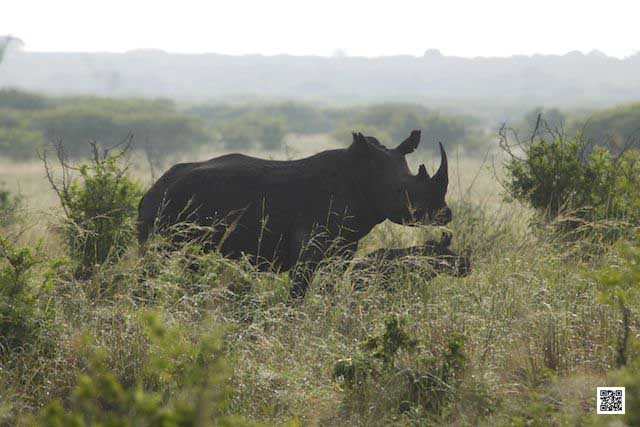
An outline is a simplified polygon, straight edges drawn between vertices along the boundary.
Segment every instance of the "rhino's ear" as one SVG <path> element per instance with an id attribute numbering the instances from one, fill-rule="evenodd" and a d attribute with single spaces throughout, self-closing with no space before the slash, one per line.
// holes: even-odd
<path id="1" fill-rule="evenodd" d="M 411 153 L 417 148 L 420 142 L 421 136 L 421 130 L 413 130 L 408 138 L 398 145 L 399 146 L 394 149 L 398 152 L 404 155 Z"/>
<path id="2" fill-rule="evenodd" d="M 356 133 L 352 133 L 353 139 L 350 149 L 358 154 L 365 155 L 368 153 L 368 145 L 366 139 L 362 133 Z"/>
<path id="3" fill-rule="evenodd" d="M 429 174 L 428 173 L 424 164 L 421 164 L 419 168 L 418 175 L 419 178 L 423 180 L 429 180 L 430 178 Z"/>

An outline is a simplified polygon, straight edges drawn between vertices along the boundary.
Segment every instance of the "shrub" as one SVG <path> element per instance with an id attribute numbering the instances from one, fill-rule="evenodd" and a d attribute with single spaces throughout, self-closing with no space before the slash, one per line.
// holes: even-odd
<path id="1" fill-rule="evenodd" d="M 578 134 L 575 138 L 567 138 L 557 131 L 536 131 L 528 142 L 518 141 L 518 149 L 508 142 L 508 129 L 502 128 L 500 145 L 507 155 L 506 165 L 507 179 L 503 184 L 511 197 L 524 202 L 543 213 L 546 220 L 552 220 L 563 214 L 571 214 L 575 220 L 565 223 L 567 227 L 575 229 L 585 222 L 608 220 L 623 221 L 633 226 L 637 226 L 640 216 L 640 194 L 637 190 L 640 186 L 640 152 L 629 150 L 614 158 L 606 148 L 588 145 Z"/>
<path id="2" fill-rule="evenodd" d="M 126 167 L 121 164 L 123 158 L 126 154 L 129 146 L 112 152 L 108 150 L 100 151 L 96 144 L 92 144 L 94 154 L 90 163 L 82 164 L 78 169 L 81 178 L 70 178 L 71 169 L 61 144 L 56 144 L 56 151 L 62 170 L 62 183 L 57 183 L 53 176 L 53 172 L 45 154 L 43 159 L 49 180 L 60 200 L 65 216 L 63 227 L 63 234 L 68 247 L 70 258 L 78 262 L 78 273 L 85 276 L 93 267 L 119 258 L 125 251 L 128 244 L 135 238 L 135 217 L 141 192 L 139 185 L 128 178 Z"/>
<path id="3" fill-rule="evenodd" d="M 462 351 L 462 338 L 456 335 L 450 338 L 445 350 L 428 349 L 428 344 L 421 345 L 418 340 L 410 336 L 402 326 L 407 322 L 394 317 L 385 319 L 385 329 L 381 334 L 369 336 L 362 346 L 360 351 L 350 358 L 339 360 L 335 365 L 333 375 L 336 380 L 340 381 L 345 393 L 345 399 L 354 413 L 367 416 L 369 411 L 387 413 L 400 413 L 421 417 L 430 416 L 436 419 L 453 399 L 465 365 L 465 358 Z M 372 401 L 377 402 L 374 408 L 370 406 Z"/>
<path id="4" fill-rule="evenodd" d="M 0 235 L 0 356 L 21 350 L 26 346 L 35 342 L 44 330 L 50 326 L 53 318 L 53 309 L 46 295 L 50 293 L 52 285 L 52 270 L 44 276 L 43 282 L 38 287 L 33 284 L 35 267 L 45 262 L 39 250 L 28 247 L 17 247 L 6 238 Z"/>
<path id="5" fill-rule="evenodd" d="M 615 356 L 616 364 L 620 369 L 612 373 L 612 384 L 626 387 L 626 409 L 625 420 L 629 426 L 640 425 L 640 342 L 634 332 L 633 319 L 637 319 L 638 314 L 637 309 L 640 304 L 640 290 L 637 286 L 640 282 L 640 233 L 629 244 L 623 245 L 620 252 L 621 258 L 617 265 L 603 269 L 598 276 L 601 285 L 600 300 L 618 311 L 620 328 L 616 337 L 616 352 Z"/>
<path id="6" fill-rule="evenodd" d="M 66 408 L 59 400 L 49 403 L 31 424 L 45 426 L 57 425 L 98 426 L 138 426 L 142 425 L 159 426 L 231 426 L 254 425 L 238 416 L 227 413 L 227 388 L 225 383 L 229 375 L 229 370 L 223 357 L 222 338 L 219 328 L 213 327 L 212 332 L 200 334 L 197 344 L 183 339 L 183 332 L 176 327 L 168 327 L 154 314 L 145 314 L 143 321 L 150 341 L 149 358 L 145 375 L 147 379 L 139 378 L 135 384 L 128 385 L 120 380 L 109 370 L 104 353 L 96 350 L 89 354 L 89 370 L 80 375 Z"/>
<path id="7" fill-rule="evenodd" d="M 17 218 L 17 210 L 19 209 L 21 202 L 21 197 L 13 195 L 7 190 L 3 188 L 2 183 L 0 183 L 0 227 L 4 227 L 13 223 Z"/>
<path id="8" fill-rule="evenodd" d="M 618 367 L 626 365 L 629 358 L 629 349 L 632 345 L 632 322 L 636 315 L 631 308 L 640 304 L 640 290 L 637 285 L 640 281 L 640 240 L 640 233 L 630 245 L 623 245 L 620 253 L 621 257 L 619 265 L 603 269 L 598 275 L 601 288 L 599 295 L 600 301 L 619 311 L 621 328 L 616 338 L 616 363 Z"/>

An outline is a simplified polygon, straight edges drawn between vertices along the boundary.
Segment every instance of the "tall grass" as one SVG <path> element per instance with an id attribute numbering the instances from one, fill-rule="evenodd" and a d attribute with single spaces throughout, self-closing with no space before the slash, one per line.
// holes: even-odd
<path id="1" fill-rule="evenodd" d="M 380 425 L 384 424 L 487 425 L 537 425 L 582 424 L 593 413 L 595 387 L 606 385 L 615 363 L 619 311 L 598 301 L 601 286 L 594 272 L 618 259 L 605 244 L 593 257 L 583 257 L 575 245 L 555 238 L 543 228 L 530 226 L 531 212 L 522 206 L 498 202 L 499 190 L 487 168 L 473 161 L 458 167 L 473 172 L 451 179 L 453 249 L 470 253 L 473 270 L 468 277 L 438 276 L 429 280 L 432 268 L 399 269 L 384 283 L 373 281 L 365 289 L 354 289 L 355 272 L 333 259 L 321 268 L 304 300 L 291 304 L 286 274 L 258 273 L 247 262 L 226 260 L 217 254 L 206 255 L 189 246 L 168 254 L 154 248 L 163 241 L 152 242 L 145 256 L 139 256 L 135 247 L 85 281 L 63 271 L 56 274 L 49 298 L 57 331 L 49 355 L 35 350 L 43 344 L 36 340 L 33 351 L 0 358 L 0 420 L 8 426 L 58 399 L 64 408 L 73 409 L 72 395 L 81 373 L 90 369 L 85 349 L 102 350 L 104 368 L 126 388 L 139 384 L 147 390 L 157 390 L 157 380 L 148 376 L 152 342 L 139 321 L 140 315 L 150 309 L 158 311 L 182 344 L 198 345 L 204 332 L 225 325 L 223 352 L 230 371 L 225 380 L 229 392 L 220 411 L 273 425 L 299 420 L 306 425 Z M 367 340 L 381 335 L 389 318 L 404 318 L 403 330 L 420 344 L 420 353 L 399 352 L 395 364 L 403 372 L 422 372 L 416 357 L 435 357 L 434 366 L 440 366 L 453 337 L 458 337 L 465 364 L 436 411 L 430 405 L 397 405 L 408 398 L 396 375 L 385 373 L 372 382 L 356 408 L 342 384 L 334 379 L 335 362 L 359 354 Z M 362 242 L 362 253 L 381 247 L 412 245 L 433 231 L 407 228 L 384 223 Z M 640 308 L 636 299 L 627 303 L 636 315 Z M 180 376 L 168 389 L 181 391 Z M 111 289 L 101 293 L 92 292 L 92 286 Z M 200 267 L 195 272 L 190 266 L 195 259 Z M 160 397 L 170 402 L 171 394 Z"/>

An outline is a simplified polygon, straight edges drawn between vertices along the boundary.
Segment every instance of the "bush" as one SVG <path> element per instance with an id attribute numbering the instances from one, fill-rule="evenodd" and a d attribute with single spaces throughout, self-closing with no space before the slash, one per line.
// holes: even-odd
<path id="1" fill-rule="evenodd" d="M 557 131 L 535 132 L 533 137 L 527 142 L 518 141 L 519 152 L 508 140 L 508 130 L 504 127 L 501 132 L 501 147 L 507 155 L 506 167 L 507 179 L 503 184 L 511 197 L 526 203 L 542 213 L 548 221 L 562 214 L 571 214 L 576 220 L 565 223 L 570 228 L 575 229 L 585 222 L 609 220 L 623 221 L 632 226 L 637 226 L 640 219 L 640 194 L 637 190 L 640 186 L 640 152 L 629 150 L 614 158 L 606 148 L 596 146 L 591 148 L 578 134 L 575 138 L 567 138 Z"/>
<path id="2" fill-rule="evenodd" d="M 17 218 L 17 212 L 20 206 L 21 202 L 21 197 L 12 195 L 9 191 L 4 189 L 2 183 L 0 183 L 0 227 L 4 227 L 13 223 L 14 223 Z"/>
<path id="3" fill-rule="evenodd" d="M 66 408 L 58 401 L 50 402 L 30 424 L 45 426 L 57 425 L 92 426 L 232 426 L 255 425 L 238 416 L 226 413 L 227 401 L 227 389 L 225 384 L 229 373 L 223 354 L 222 339 L 219 329 L 215 327 L 211 333 L 202 333 L 196 345 L 184 339 L 182 331 L 175 327 L 167 327 L 155 314 L 146 314 L 143 319 L 150 343 L 150 353 L 146 371 L 146 380 L 139 378 L 136 384 L 127 385 L 117 378 L 106 365 L 104 353 L 97 351 L 89 354 L 89 370 L 80 375 Z"/>
<path id="4" fill-rule="evenodd" d="M 640 305 L 640 290 L 637 286 L 640 282 L 640 233 L 629 244 L 623 245 L 620 253 L 621 257 L 616 266 L 605 268 L 597 275 L 601 284 L 600 301 L 610 306 L 619 313 L 619 322 L 620 326 L 616 339 L 616 347 L 615 362 L 620 369 L 614 372 L 610 383 L 626 387 L 626 413 L 624 417 L 629 426 L 640 425 L 640 342 L 635 334 L 633 324 L 638 315 L 637 309 Z"/>
<path id="5" fill-rule="evenodd" d="M 624 368 L 616 371 L 611 375 L 612 379 L 611 383 L 625 387 L 626 408 L 624 418 L 627 426 L 635 426 L 640 425 L 640 357 L 636 357 L 633 361 Z"/>
<path id="6" fill-rule="evenodd" d="M 34 286 L 34 269 L 40 264 L 44 263 L 44 259 L 38 250 L 27 247 L 17 247 L 4 237 L 0 236 L 0 357 L 21 350 L 26 346 L 34 343 L 44 331 L 50 327 L 53 316 L 53 310 L 46 295 L 50 293 L 52 285 L 52 269 L 44 277 L 43 282 L 38 286 Z"/>
<path id="7" fill-rule="evenodd" d="M 135 238 L 135 221 L 138 203 L 141 196 L 141 190 L 138 184 L 130 180 L 126 174 L 127 169 L 120 164 L 128 149 L 129 145 L 113 153 L 109 150 L 100 151 L 96 145 L 92 144 L 94 155 L 90 163 L 79 166 L 80 179 L 70 179 L 70 167 L 62 145 L 55 145 L 58 159 L 63 170 L 61 183 L 56 182 L 46 156 L 43 157 L 49 181 L 59 197 L 65 216 L 63 227 L 63 234 L 67 244 L 70 258 L 78 262 L 78 272 L 80 276 L 88 274 L 94 266 L 118 259 L 125 251 L 128 244 Z"/>
<path id="8" fill-rule="evenodd" d="M 633 320 L 637 314 L 632 311 L 632 307 L 640 305 L 640 290 L 637 285 L 640 281 L 640 233 L 632 243 L 621 247 L 619 265 L 603 269 L 598 275 L 601 286 L 601 290 L 599 295 L 600 301 L 610 306 L 620 313 L 620 330 L 616 338 L 616 356 L 615 360 L 618 367 L 626 365 L 629 358 L 630 349 L 633 340 L 632 325 Z"/>
<path id="9" fill-rule="evenodd" d="M 465 365 L 465 358 L 462 351 L 462 337 L 452 336 L 444 350 L 429 349 L 426 344 L 421 345 L 417 339 L 411 337 L 403 328 L 405 321 L 392 317 L 385 320 L 385 328 L 381 335 L 371 335 L 361 347 L 360 351 L 350 358 L 340 360 L 335 364 L 333 376 L 336 380 L 340 381 L 352 413 L 362 416 L 374 416 L 403 413 L 410 417 L 430 417 L 435 420 L 441 415 L 448 404 L 452 402 Z M 376 402 L 375 407 L 371 406 L 372 402 Z"/>

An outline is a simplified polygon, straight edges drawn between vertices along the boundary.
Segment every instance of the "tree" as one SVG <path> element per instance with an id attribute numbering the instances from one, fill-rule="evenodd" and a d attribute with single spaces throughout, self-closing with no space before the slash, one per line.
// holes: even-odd
<path id="1" fill-rule="evenodd" d="M 16 43 L 22 46 L 23 42 L 19 39 L 10 35 L 6 35 L 8 36 L 1 36 L 0 39 L 0 64 L 2 63 L 4 56 L 8 49 L 11 44 Z"/>

